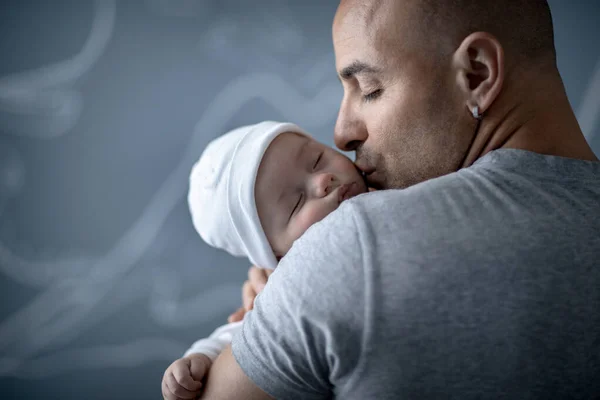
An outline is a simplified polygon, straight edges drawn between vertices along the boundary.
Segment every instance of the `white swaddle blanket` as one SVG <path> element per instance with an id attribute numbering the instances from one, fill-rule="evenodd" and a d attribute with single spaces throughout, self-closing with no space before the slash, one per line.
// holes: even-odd
<path id="1" fill-rule="evenodd" d="M 208 337 L 194 342 L 190 348 L 184 353 L 184 357 L 193 354 L 201 353 L 206 355 L 213 361 L 217 358 L 220 353 L 224 350 L 226 346 L 230 344 L 234 335 L 241 330 L 243 321 L 229 323 L 218 328 Z"/>

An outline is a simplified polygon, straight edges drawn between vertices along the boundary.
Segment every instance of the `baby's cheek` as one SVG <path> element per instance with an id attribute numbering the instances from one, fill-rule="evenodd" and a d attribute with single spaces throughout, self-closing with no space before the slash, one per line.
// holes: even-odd
<path id="1" fill-rule="evenodd" d="M 314 217 L 313 213 L 309 212 L 302 212 L 295 221 L 294 227 L 295 239 L 299 238 L 313 223 Z"/>
<path id="2" fill-rule="evenodd" d="M 341 155 L 335 159 L 332 163 L 332 167 L 336 172 L 338 174 L 343 176 L 350 177 L 355 174 L 359 175 L 357 171 L 356 173 L 356 168 L 350 159 L 349 159 Z"/>
<path id="3" fill-rule="evenodd" d="M 322 207 L 305 207 L 305 208 L 298 217 L 295 221 L 295 227 L 294 231 L 296 232 L 296 239 L 302 235 L 309 227 L 318 222 L 327 216 L 331 211 L 327 210 Z"/>

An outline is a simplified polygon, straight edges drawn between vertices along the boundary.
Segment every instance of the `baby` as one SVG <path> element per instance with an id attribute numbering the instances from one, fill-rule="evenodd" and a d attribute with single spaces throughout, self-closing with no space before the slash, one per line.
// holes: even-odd
<path id="1" fill-rule="evenodd" d="M 212 246 L 225 250 L 235 256 L 246 256 L 253 265 L 274 269 L 296 240 L 310 227 L 338 208 L 342 201 L 366 192 L 367 188 L 360 172 L 346 156 L 319 142 L 294 124 L 266 121 L 261 123 L 236 129 L 212 141 L 207 147 L 191 171 L 188 201 L 194 226 L 202 239 Z M 234 334 L 241 329 L 241 321 L 221 326 L 208 338 L 197 341 L 185 354 L 183 358 L 176 361 L 165 371 L 162 384 L 163 395 L 166 399 L 195 398 L 201 391 L 201 381 L 216 357 L 231 341 Z"/>

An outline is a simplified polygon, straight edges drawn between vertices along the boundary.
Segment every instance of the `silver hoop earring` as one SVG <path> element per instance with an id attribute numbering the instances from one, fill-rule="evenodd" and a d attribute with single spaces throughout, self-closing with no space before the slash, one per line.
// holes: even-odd
<path id="1" fill-rule="evenodd" d="M 479 112 L 479 108 L 478 106 L 474 106 L 472 110 L 472 114 L 475 119 L 479 120 L 483 117 L 482 116 Z"/>

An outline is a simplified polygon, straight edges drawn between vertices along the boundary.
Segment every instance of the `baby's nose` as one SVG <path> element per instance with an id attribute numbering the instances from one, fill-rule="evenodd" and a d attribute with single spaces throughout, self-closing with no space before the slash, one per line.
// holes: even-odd
<path id="1" fill-rule="evenodd" d="M 320 198 L 327 196 L 333 190 L 335 178 L 333 174 L 329 173 L 320 173 L 315 175 L 313 178 L 313 192 L 315 197 Z"/>

